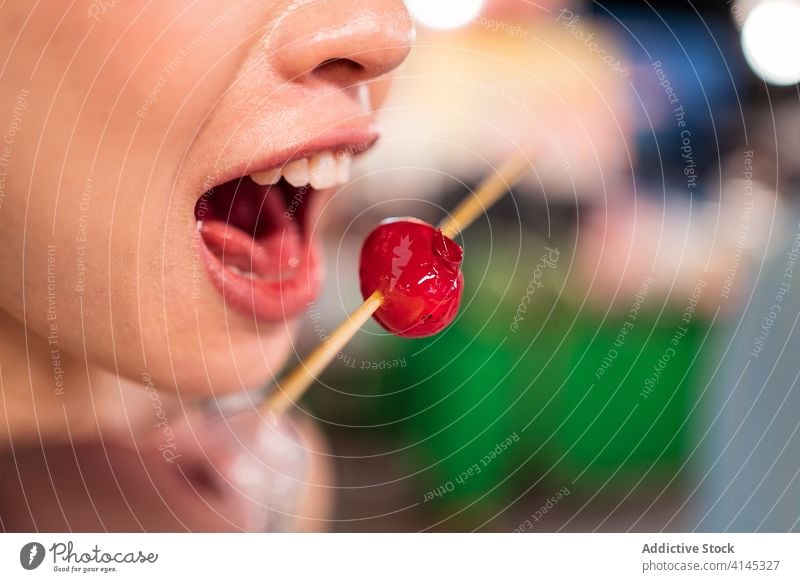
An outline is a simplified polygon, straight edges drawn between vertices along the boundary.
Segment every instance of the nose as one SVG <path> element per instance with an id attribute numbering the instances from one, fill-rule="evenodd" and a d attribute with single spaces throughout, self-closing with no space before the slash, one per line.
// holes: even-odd
<path id="1" fill-rule="evenodd" d="M 282 76 L 287 82 L 301 82 L 320 79 L 343 86 L 348 86 L 378 77 L 397 67 L 406 57 L 414 40 L 414 27 L 402 0 L 323 0 L 315 2 L 304 3 L 295 1 L 266 43 Z"/>

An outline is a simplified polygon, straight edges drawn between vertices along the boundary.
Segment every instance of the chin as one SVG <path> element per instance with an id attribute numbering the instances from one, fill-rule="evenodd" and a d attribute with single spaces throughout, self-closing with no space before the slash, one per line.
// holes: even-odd
<path id="1" fill-rule="evenodd" d="M 202 357 L 189 343 L 182 349 L 173 349 L 170 357 L 149 361 L 146 372 L 133 370 L 133 381 L 143 382 L 145 373 L 158 388 L 168 391 L 176 390 L 183 396 L 199 399 L 251 391 L 266 387 L 278 376 L 291 351 L 291 339 L 286 331 L 277 331 L 245 339 L 232 338 L 229 344 L 213 350 L 206 345 L 202 351 Z"/>
<path id="2" fill-rule="evenodd" d="M 139 303 L 139 320 L 115 321 L 115 351 L 103 353 L 102 361 L 96 363 L 107 370 L 119 369 L 120 374 L 139 384 L 147 374 L 158 389 L 200 399 L 263 388 L 280 374 L 292 350 L 292 338 L 298 326 L 298 316 L 278 323 L 268 323 L 230 308 L 208 281 L 203 279 L 199 291 L 195 288 L 193 297 L 187 269 L 182 268 L 178 279 L 170 279 L 147 289 Z M 135 332 L 131 335 L 124 334 L 126 328 Z M 127 313 L 119 306 L 115 313 Z"/>

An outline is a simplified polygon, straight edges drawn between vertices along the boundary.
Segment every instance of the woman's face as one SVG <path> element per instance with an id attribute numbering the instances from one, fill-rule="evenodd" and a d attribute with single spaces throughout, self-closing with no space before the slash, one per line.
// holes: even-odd
<path id="1" fill-rule="evenodd" d="M 379 79 L 403 61 L 414 34 L 401 0 L 257 0 L 172 2 L 85 0 L 41 3 L 13 0 L 4 4 L 0 40 L 4 56 L 0 106 L 12 123 L 0 129 L 0 262 L 4 267 L 0 307 L 27 327 L 31 350 L 58 350 L 134 379 L 147 375 L 159 390 L 170 387 L 197 396 L 255 387 L 277 372 L 290 348 L 291 322 L 316 295 L 322 274 L 314 243 L 326 200 L 347 177 L 348 161 L 376 140 L 372 114 Z"/>

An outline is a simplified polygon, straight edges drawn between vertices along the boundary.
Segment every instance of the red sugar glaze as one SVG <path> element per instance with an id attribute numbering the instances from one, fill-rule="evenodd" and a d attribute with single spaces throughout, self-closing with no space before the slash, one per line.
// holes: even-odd
<path id="1" fill-rule="evenodd" d="M 378 289 L 384 294 L 384 301 L 373 317 L 387 330 L 399 336 L 418 338 L 436 334 L 449 325 L 457 314 L 463 291 L 463 277 L 460 270 L 463 254 L 461 247 L 434 227 L 420 220 L 412 218 L 394 218 L 382 222 L 367 238 L 362 248 L 360 258 L 360 281 L 362 294 L 365 299 Z"/>

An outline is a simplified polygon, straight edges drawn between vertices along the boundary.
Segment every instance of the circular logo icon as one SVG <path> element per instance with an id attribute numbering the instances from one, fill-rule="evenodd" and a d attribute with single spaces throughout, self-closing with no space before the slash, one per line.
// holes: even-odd
<path id="1" fill-rule="evenodd" d="M 45 549 L 43 545 L 37 542 L 29 542 L 23 546 L 20 552 L 20 562 L 23 568 L 27 570 L 33 570 L 40 566 L 45 557 Z"/>

